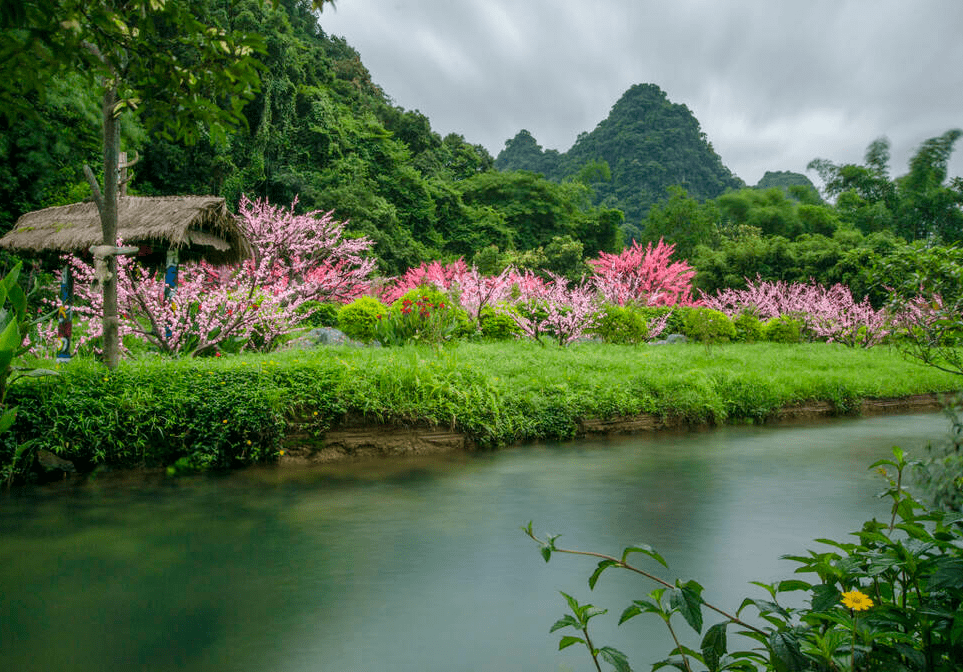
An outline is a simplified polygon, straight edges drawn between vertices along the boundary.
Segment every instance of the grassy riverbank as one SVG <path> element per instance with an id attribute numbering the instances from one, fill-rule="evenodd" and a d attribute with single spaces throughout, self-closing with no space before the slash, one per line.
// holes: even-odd
<path id="1" fill-rule="evenodd" d="M 426 424 L 452 427 L 485 448 L 526 440 L 573 437 L 581 419 L 653 414 L 694 423 L 765 421 L 784 407 L 815 401 L 830 402 L 839 414 L 857 413 L 861 399 L 955 391 L 962 384 L 958 377 L 904 359 L 897 351 L 882 347 L 864 350 L 829 344 L 784 345 L 768 343 L 716 346 L 709 353 L 701 345 L 653 346 L 619 346 L 585 343 L 563 349 L 520 343 L 458 344 L 443 348 L 348 348 L 191 360 L 147 359 L 125 362 L 112 373 L 92 361 L 77 360 L 62 368 L 60 377 L 19 381 L 9 395 L 21 408 L 14 438 L 28 445 L 27 455 L 39 449 L 52 451 L 88 469 L 98 464 L 125 466 L 160 466 L 175 463 L 197 467 L 226 467 L 276 459 L 285 436 L 294 430 L 322 439 L 326 431 L 348 420 L 384 424 Z M 8 440 L 0 454 L 1 464 L 10 464 L 14 443 Z"/>

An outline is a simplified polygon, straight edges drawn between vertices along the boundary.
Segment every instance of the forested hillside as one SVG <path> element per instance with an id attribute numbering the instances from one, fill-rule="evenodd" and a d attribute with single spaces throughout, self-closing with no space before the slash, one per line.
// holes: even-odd
<path id="1" fill-rule="evenodd" d="M 574 145 L 565 153 L 542 149 L 528 131 L 523 130 L 507 142 L 494 163 L 501 170 L 531 170 L 556 180 L 587 177 L 595 189 L 594 202 L 622 210 L 629 225 L 638 225 L 653 205 L 666 199 L 668 187 L 679 185 L 700 200 L 715 198 L 727 190 L 746 186 L 724 166 L 696 119 L 685 105 L 672 103 L 661 89 L 653 84 L 640 84 L 631 87 L 612 108 L 609 115 L 590 132 L 580 134 Z"/>
<path id="2" fill-rule="evenodd" d="M 298 199 L 298 210 L 334 210 L 337 219 L 350 220 L 349 231 L 372 238 L 382 271 L 394 274 L 428 259 L 468 256 L 492 243 L 502 251 L 523 251 L 550 243 L 557 235 L 586 239 L 585 255 L 620 246 L 619 216 L 591 205 L 584 186 L 562 187 L 537 177 L 494 172 L 491 154 L 456 134 L 440 137 L 423 114 L 393 105 L 389 97 L 373 82 L 358 53 L 343 40 L 325 34 L 308 0 L 279 0 L 275 9 L 269 2 L 239 0 L 229 14 L 214 0 L 193 3 L 202 23 L 263 36 L 259 92 L 242 110 L 247 126 L 219 141 L 202 132 L 201 141 L 191 146 L 144 128 L 127 115 L 121 149 L 142 155 L 130 187 L 132 194 L 213 194 L 225 196 L 233 208 L 242 194 L 267 197 L 282 205 Z M 82 71 L 73 77 L 47 83 L 43 99 L 33 92 L 29 104 L 38 113 L 30 118 L 0 120 L 0 225 L 6 231 L 22 212 L 90 197 L 82 172 L 85 161 L 96 168 L 101 150 L 99 131 L 100 102 Z"/>

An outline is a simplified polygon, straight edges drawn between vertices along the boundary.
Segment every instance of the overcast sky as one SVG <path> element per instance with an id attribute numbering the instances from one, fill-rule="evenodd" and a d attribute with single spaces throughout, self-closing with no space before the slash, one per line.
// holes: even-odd
<path id="1" fill-rule="evenodd" d="M 963 126 L 963 0 L 337 0 L 337 7 L 324 9 L 320 23 L 325 33 L 343 36 L 360 54 L 373 79 L 402 108 L 422 111 L 439 134 L 460 133 L 471 143 L 482 144 L 495 156 L 520 129 L 528 129 L 544 149 L 569 150 L 580 131 L 592 131 L 631 84 L 653 83 L 663 88 L 671 101 L 689 106 L 726 166 L 752 186 L 769 170 L 803 171 L 816 156 L 839 163 L 862 162 L 867 144 L 884 134 L 891 140 L 893 176 L 906 173 L 908 159 L 923 140 Z M 950 175 L 963 175 L 963 141 L 951 161 Z"/>

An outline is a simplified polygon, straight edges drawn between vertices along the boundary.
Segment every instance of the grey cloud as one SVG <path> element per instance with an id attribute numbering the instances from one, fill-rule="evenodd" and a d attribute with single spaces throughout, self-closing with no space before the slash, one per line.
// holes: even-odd
<path id="1" fill-rule="evenodd" d="M 649 81 L 663 87 L 671 100 L 690 107 L 725 163 L 751 185 L 767 170 L 803 170 L 809 161 L 818 156 L 839 162 L 860 161 L 868 143 L 885 134 L 893 143 L 893 173 L 904 173 L 909 157 L 921 141 L 963 124 L 963 4 L 957 0 L 820 0 L 792 3 L 745 0 L 677 0 L 671 3 L 649 0 L 414 0 L 402 4 L 373 0 L 340 0 L 336 10 L 325 9 L 320 21 L 325 32 L 344 36 L 359 52 L 374 79 L 402 107 L 423 111 L 439 133 L 457 132 L 497 154 L 507 140 L 526 127 L 545 148 L 568 149 L 580 132 L 592 130 L 630 85 Z M 963 175 L 963 157 L 955 155 L 950 172 Z"/>

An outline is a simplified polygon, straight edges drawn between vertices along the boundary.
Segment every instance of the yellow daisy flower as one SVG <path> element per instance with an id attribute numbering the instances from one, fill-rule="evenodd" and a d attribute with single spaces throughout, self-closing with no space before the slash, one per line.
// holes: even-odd
<path id="1" fill-rule="evenodd" d="M 862 611 L 867 610 L 873 606 L 873 601 L 865 594 L 859 591 L 842 592 L 842 604 L 846 607 L 855 611 Z"/>

